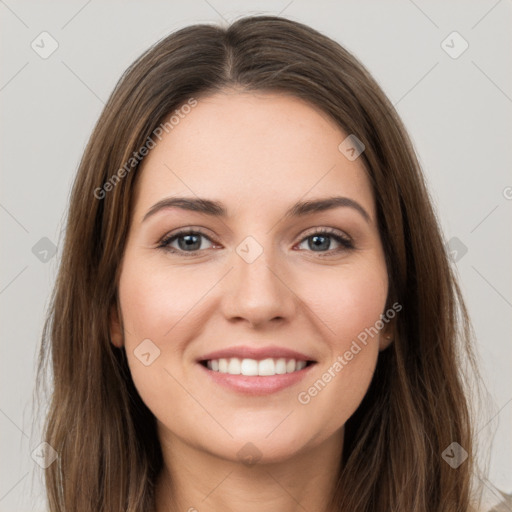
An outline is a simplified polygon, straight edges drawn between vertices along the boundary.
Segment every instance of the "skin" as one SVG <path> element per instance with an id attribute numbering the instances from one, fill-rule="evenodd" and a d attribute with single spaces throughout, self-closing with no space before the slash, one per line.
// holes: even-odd
<path id="1" fill-rule="evenodd" d="M 137 185 L 132 220 L 120 274 L 119 289 L 120 312 L 112 310 L 111 340 L 118 347 L 125 346 L 131 373 L 141 398 L 156 417 L 165 466 L 156 486 L 157 511 L 228 510 L 292 512 L 297 510 L 324 511 L 333 490 L 343 446 L 344 425 L 363 399 L 372 378 L 379 352 L 389 346 L 390 322 L 307 404 L 300 404 L 297 396 L 319 379 L 364 329 L 374 325 L 385 311 L 388 278 L 376 217 L 374 197 L 361 158 L 350 162 L 337 148 L 347 135 L 323 112 L 300 99 L 276 93 L 246 93 L 231 90 L 203 98 L 146 156 Z M 195 360 L 208 352 L 238 345 L 276 345 L 304 352 L 318 362 L 305 379 L 297 384 L 267 396 L 246 396 L 213 384 Z M 163 198 L 180 195 L 221 201 L 230 214 L 224 219 L 175 208 L 163 210 L 141 221 L 150 208 Z M 369 213 L 369 223 L 356 209 L 346 206 L 297 218 L 284 218 L 284 212 L 296 202 L 328 197 L 338 194 L 355 200 Z M 192 257 L 169 252 L 156 246 L 163 237 L 188 227 L 201 228 L 206 235 Z M 356 249 L 346 249 L 331 236 L 320 251 L 307 241 L 321 228 L 331 228 L 352 239 Z M 238 255 L 236 248 L 249 235 L 263 248 L 263 253 L 250 264 Z M 143 339 L 151 339 L 161 354 L 147 367 L 133 353 Z M 253 465 L 245 464 L 237 454 L 249 441 L 257 448 L 260 459 Z M 170 245 L 177 251 L 181 250 L 177 238 Z"/>

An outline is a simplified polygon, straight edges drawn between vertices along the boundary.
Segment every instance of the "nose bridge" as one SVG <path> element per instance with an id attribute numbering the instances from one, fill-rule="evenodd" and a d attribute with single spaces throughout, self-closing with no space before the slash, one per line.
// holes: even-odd
<path id="1" fill-rule="evenodd" d="M 227 316 L 244 318 L 252 323 L 260 323 L 277 317 L 284 318 L 289 317 L 294 312 L 294 295 L 290 289 L 285 283 L 285 277 L 282 271 L 283 266 L 278 263 L 279 255 L 270 247 L 263 246 L 253 237 L 247 237 L 236 248 L 233 254 L 233 270 L 231 274 L 230 289 L 228 293 L 227 303 L 225 312 Z"/>

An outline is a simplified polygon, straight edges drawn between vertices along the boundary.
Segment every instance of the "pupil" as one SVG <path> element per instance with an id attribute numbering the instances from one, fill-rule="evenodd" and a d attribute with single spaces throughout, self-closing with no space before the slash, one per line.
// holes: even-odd
<path id="1" fill-rule="evenodd" d="M 311 237 L 313 240 L 313 245 L 310 244 L 310 248 L 315 248 L 328 249 L 329 247 L 329 238 L 325 236 L 321 235 L 315 235 Z M 322 238 L 324 242 L 316 243 L 320 240 L 321 240 Z"/>
<path id="2" fill-rule="evenodd" d="M 198 249 L 200 246 L 200 241 L 198 235 L 189 234 L 188 235 L 184 235 L 178 239 L 179 244 L 181 249 L 183 250 Z M 181 240 L 185 240 L 184 244 Z"/>

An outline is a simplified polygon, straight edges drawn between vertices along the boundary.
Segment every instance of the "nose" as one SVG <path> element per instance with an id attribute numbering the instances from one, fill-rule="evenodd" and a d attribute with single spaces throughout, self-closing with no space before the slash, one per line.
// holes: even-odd
<path id="1" fill-rule="evenodd" d="M 252 327 L 258 327 L 270 322 L 282 322 L 289 321 L 293 316 L 297 308 L 298 297 L 293 290 L 293 286 L 286 272 L 281 271 L 282 265 L 278 266 L 274 258 L 270 258 L 269 251 L 265 251 L 255 260 L 249 263 L 237 254 L 233 254 L 233 268 L 229 275 L 227 285 L 224 289 L 225 294 L 223 298 L 223 312 L 226 319 L 231 322 L 247 322 Z"/>

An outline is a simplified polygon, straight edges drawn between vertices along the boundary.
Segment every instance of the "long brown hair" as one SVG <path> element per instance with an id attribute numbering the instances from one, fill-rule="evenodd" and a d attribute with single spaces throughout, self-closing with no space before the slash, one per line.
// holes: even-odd
<path id="1" fill-rule="evenodd" d="M 186 27 L 161 40 L 135 61 L 122 76 L 106 104 L 84 152 L 73 187 L 61 262 L 42 338 L 38 372 L 38 383 L 49 363 L 52 374 L 52 392 L 44 429 L 44 439 L 60 456 L 44 473 L 50 512 L 154 511 L 154 485 L 163 463 L 154 418 L 134 388 L 124 350 L 114 347 L 109 338 L 109 311 L 118 305 L 117 290 L 118 274 L 128 232 L 139 161 L 132 158 L 169 116 L 187 102 L 229 88 L 251 91 L 283 92 L 303 99 L 325 111 L 348 134 L 354 134 L 366 145 L 362 157 L 372 184 L 389 278 L 388 307 L 395 302 L 404 306 L 397 319 L 394 343 L 380 354 L 373 381 L 361 405 L 346 424 L 345 444 L 332 509 L 342 511 L 429 512 L 470 511 L 474 452 L 470 402 L 464 387 L 463 361 L 474 367 L 470 323 L 414 149 L 397 112 L 368 71 L 342 46 L 306 25 L 275 16 L 250 16 L 239 19 L 226 28 L 203 24 Z M 454 470 L 441 455 L 455 441 L 469 454 L 467 460 Z"/>

